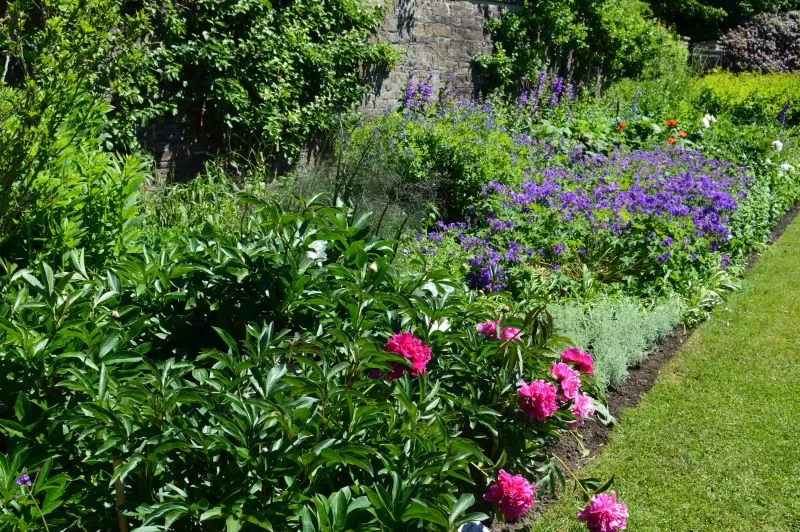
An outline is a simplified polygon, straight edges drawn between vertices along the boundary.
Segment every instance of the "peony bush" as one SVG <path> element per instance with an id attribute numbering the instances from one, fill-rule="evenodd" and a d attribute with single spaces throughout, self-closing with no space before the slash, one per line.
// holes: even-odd
<path id="1" fill-rule="evenodd" d="M 0 522 L 3 526 L 102 529 L 112 522 L 132 527 L 184 529 L 197 528 L 447 530 L 486 518 L 494 503 L 506 520 L 520 519 L 534 502 L 535 490 L 553 490 L 564 479 L 546 450 L 563 434 L 589 419 L 609 421 L 592 374 L 592 356 L 565 347 L 552 333 L 552 321 L 543 309 L 524 311 L 504 293 L 481 299 L 444 270 L 424 268 L 424 256 L 414 270 L 392 261 L 395 244 L 370 236 L 365 220 L 353 220 L 345 209 L 301 203 L 290 210 L 245 196 L 252 209 L 248 224 L 237 233 L 206 229 L 163 240 L 156 237 L 105 272 L 90 270 L 77 251 L 69 255 L 69 267 L 57 271 L 45 264 L 29 269 L 2 262 L 0 313 L 0 479 Z"/>

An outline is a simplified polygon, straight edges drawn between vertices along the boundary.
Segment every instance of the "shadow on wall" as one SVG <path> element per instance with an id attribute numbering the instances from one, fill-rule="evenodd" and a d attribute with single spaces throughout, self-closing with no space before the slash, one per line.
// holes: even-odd
<path id="1" fill-rule="evenodd" d="M 139 140 L 144 150 L 152 156 L 155 162 L 156 178 L 162 182 L 184 182 L 192 179 L 202 171 L 206 162 L 211 158 L 211 144 L 208 133 L 204 131 L 202 119 L 202 109 L 197 109 L 180 116 L 168 116 L 144 130 L 140 135 Z"/>
<path id="2" fill-rule="evenodd" d="M 397 0 L 397 14 L 398 22 L 397 24 L 398 30 L 401 36 L 409 36 L 414 28 L 415 24 L 416 0 Z"/>

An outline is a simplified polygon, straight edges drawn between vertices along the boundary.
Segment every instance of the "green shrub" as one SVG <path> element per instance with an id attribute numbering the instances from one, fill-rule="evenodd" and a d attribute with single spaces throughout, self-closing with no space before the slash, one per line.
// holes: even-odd
<path id="1" fill-rule="evenodd" d="M 553 317 L 557 333 L 569 337 L 581 348 L 593 352 L 596 362 L 596 377 L 601 387 L 617 387 L 624 382 L 629 368 L 644 361 L 649 350 L 681 323 L 685 306 L 678 297 L 655 303 L 651 308 L 642 308 L 642 302 L 626 297 L 616 299 L 602 298 L 595 299 L 586 304 L 573 301 L 548 305 L 548 310 Z"/>
<path id="2" fill-rule="evenodd" d="M 607 78 L 634 77 L 650 78 L 686 69 L 687 51 L 671 32 L 653 20 L 647 4 L 639 0 L 609 1 L 599 2 L 572 0 L 568 2 L 525 2 L 522 7 L 506 10 L 501 18 L 487 21 L 487 29 L 492 36 L 495 46 L 493 54 L 476 56 L 476 63 L 487 76 L 491 87 L 529 86 L 535 82 L 536 74 L 544 68 L 563 73 L 567 76 L 594 84 L 598 71 Z"/>
<path id="3" fill-rule="evenodd" d="M 113 105 L 108 140 L 118 149 L 134 149 L 142 129 L 169 115 L 178 115 L 194 126 L 201 127 L 217 152 L 257 149 L 274 156 L 296 161 L 300 146 L 313 135 L 335 124 L 336 115 L 359 101 L 367 85 L 367 77 L 373 69 L 390 67 L 400 56 L 386 43 L 369 40 L 384 18 L 384 2 L 331 1 L 267 2 L 259 0 L 204 0 L 152 2 L 100 0 L 59 0 L 45 4 L 29 0 L 10 1 L 2 26 L 0 48 L 10 51 L 10 79 L 16 81 L 16 73 L 25 70 L 38 76 L 80 76 L 82 85 L 93 89 L 96 96 L 109 99 Z M 79 55 L 81 64 L 64 64 L 64 59 Z M 45 62 L 48 70 L 35 69 Z"/>
<path id="4" fill-rule="evenodd" d="M 70 110 L 56 109 L 67 102 L 57 102 L 44 109 L 44 123 L 36 126 L 25 123 L 29 118 L 9 109 L 23 96 L 12 88 L 0 91 L 0 106 L 9 110 L 0 138 L 0 143 L 10 147 L 18 141 L 17 134 L 33 144 L 18 146 L 0 154 L 0 164 L 10 172 L 14 163 L 20 164 L 15 175 L 6 174 L 9 179 L 5 186 L 0 229 L 0 252 L 5 259 L 28 263 L 40 260 L 60 262 L 63 254 L 72 249 L 84 248 L 89 265 L 99 266 L 128 251 L 135 243 L 137 232 L 136 205 L 140 187 L 149 174 L 149 164 L 137 155 L 119 156 L 104 150 L 103 119 L 109 107 L 76 87 Z M 46 94 L 36 93 L 36 98 L 46 98 Z"/>
<path id="5" fill-rule="evenodd" d="M 44 519 L 52 527 L 102 529 L 122 520 L 134 525 L 180 529 L 193 528 L 343 530 L 449 530 L 486 515 L 468 511 L 501 466 L 552 488 L 562 475 L 541 452 L 576 420 L 567 401 L 547 420 L 530 423 L 519 408 L 518 381 L 545 378 L 558 353 L 547 313 L 533 312 L 520 320 L 503 313 L 503 325 L 523 330 L 516 342 L 478 335 L 475 324 L 499 317 L 502 305 L 515 306 L 503 296 L 479 300 L 445 272 L 398 268 L 392 243 L 371 237 L 367 220 L 353 220 L 346 210 L 299 202 L 289 210 L 246 194 L 241 199 L 252 207 L 250 222 L 235 234 L 207 227 L 148 237 L 141 253 L 128 255 L 104 273 L 90 271 L 76 251 L 67 270 L 19 269 L 5 263 L 0 292 L 0 475 L 7 483 L 0 491 L 0 522 L 25 529 Z M 433 351 L 429 365 L 419 376 L 407 375 L 410 361 L 386 351 L 387 339 L 397 332 L 410 332 Z M 29 473 L 32 495 L 20 493 L 12 479 Z M 584 374 L 580 381 L 587 392 L 600 396 L 593 380 Z"/>
<path id="6" fill-rule="evenodd" d="M 115 111 L 105 116 L 108 123 L 104 139 L 107 146 L 128 151 L 136 146 L 136 134 L 145 123 L 176 110 L 174 103 L 162 98 L 157 90 L 159 79 L 175 80 L 175 71 L 165 62 L 168 56 L 162 46 L 151 38 L 152 22 L 150 14 L 135 2 L 107 0 L 58 0 L 44 4 L 33 0 L 12 0 L 3 10 L 0 22 L 0 48 L 7 52 L 4 83 L 27 93 L 32 119 L 46 115 L 41 106 L 51 109 L 51 119 L 56 119 L 60 113 L 68 114 L 77 86 L 97 99 L 108 100 Z M 34 97 L 31 91 L 38 91 L 43 97 Z"/>
<path id="7" fill-rule="evenodd" d="M 0 47 L 7 53 L 3 80 L 0 84 L 0 246 L 4 259 L 27 262 L 44 259 L 56 264 L 69 249 L 84 248 L 87 264 L 98 266 L 127 251 L 135 239 L 135 220 L 138 189 L 149 173 L 144 159 L 137 155 L 120 156 L 108 151 L 109 127 L 106 119 L 110 109 L 105 94 L 93 92 L 110 65 L 107 60 L 110 55 L 123 56 L 130 52 L 122 33 L 110 31 L 122 21 L 118 8 L 100 0 L 79 1 L 67 0 L 46 4 L 21 0 L 8 3 L 0 20 Z"/>
<path id="8" fill-rule="evenodd" d="M 639 80 L 628 78 L 619 80 L 611 85 L 604 94 L 604 100 L 619 109 L 619 118 L 627 124 L 634 123 L 645 117 L 649 117 L 661 123 L 661 119 L 675 119 L 682 123 L 693 122 L 698 118 L 698 110 L 692 102 L 694 91 L 695 81 L 687 71 L 676 71 L 670 75 L 647 80 Z"/>
<path id="9" fill-rule="evenodd" d="M 152 32 L 148 38 L 163 51 L 153 57 L 151 68 L 159 73 L 157 89 L 153 95 L 147 86 L 139 91 L 146 109 L 151 97 L 171 103 L 179 113 L 202 121 L 218 149 L 262 149 L 274 155 L 296 161 L 301 146 L 311 136 L 336 124 L 336 114 L 360 101 L 366 86 L 366 76 L 371 69 L 390 67 L 399 56 L 388 44 L 368 40 L 383 20 L 384 4 L 343 0 L 332 1 L 264 2 L 260 0 L 195 1 L 145 5 L 144 9 L 152 19 Z"/>
<path id="10" fill-rule="evenodd" d="M 724 72 L 719 72 L 703 77 L 699 82 L 694 100 L 697 107 L 713 114 L 728 116 L 732 119 L 751 124 L 766 125 L 774 124 L 779 120 L 787 125 L 796 125 L 800 123 L 800 76 L 789 74 L 757 74 L 749 73 L 735 74 Z"/>

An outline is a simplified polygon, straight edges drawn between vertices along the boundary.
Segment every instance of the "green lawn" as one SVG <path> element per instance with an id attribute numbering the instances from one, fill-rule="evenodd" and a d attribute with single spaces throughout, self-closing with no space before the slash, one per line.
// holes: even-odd
<path id="1" fill-rule="evenodd" d="M 658 381 L 639 406 L 625 413 L 601 456 L 587 466 L 582 473 L 616 474 L 615 488 L 621 500 L 629 504 L 629 530 L 800 530 L 800 217 L 764 256 L 744 282 L 743 289 L 718 309 L 711 320 L 699 328 L 679 353 L 663 368 Z M 532 528 L 537 531 L 581 529 L 575 518 L 579 507 L 576 500 L 563 500 Z"/>

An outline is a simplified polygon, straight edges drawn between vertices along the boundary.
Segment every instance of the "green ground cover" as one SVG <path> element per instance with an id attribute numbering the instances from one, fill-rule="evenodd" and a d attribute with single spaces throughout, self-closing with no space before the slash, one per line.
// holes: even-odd
<path id="1" fill-rule="evenodd" d="M 800 251 L 800 221 L 795 221 L 776 245 L 766 252 L 744 283 L 743 289 L 717 310 L 711 319 L 699 328 L 678 354 L 666 365 L 655 387 L 644 397 L 640 406 L 623 414 L 604 453 L 588 466 L 588 472 L 616 476 L 615 488 L 630 509 L 630 530 L 793 530 L 800 527 L 800 451 L 797 446 L 798 424 L 800 417 L 800 335 L 796 326 L 800 318 L 800 276 L 796 268 Z M 532 529 L 538 531 L 577 529 L 575 503 L 565 498 Z"/>

